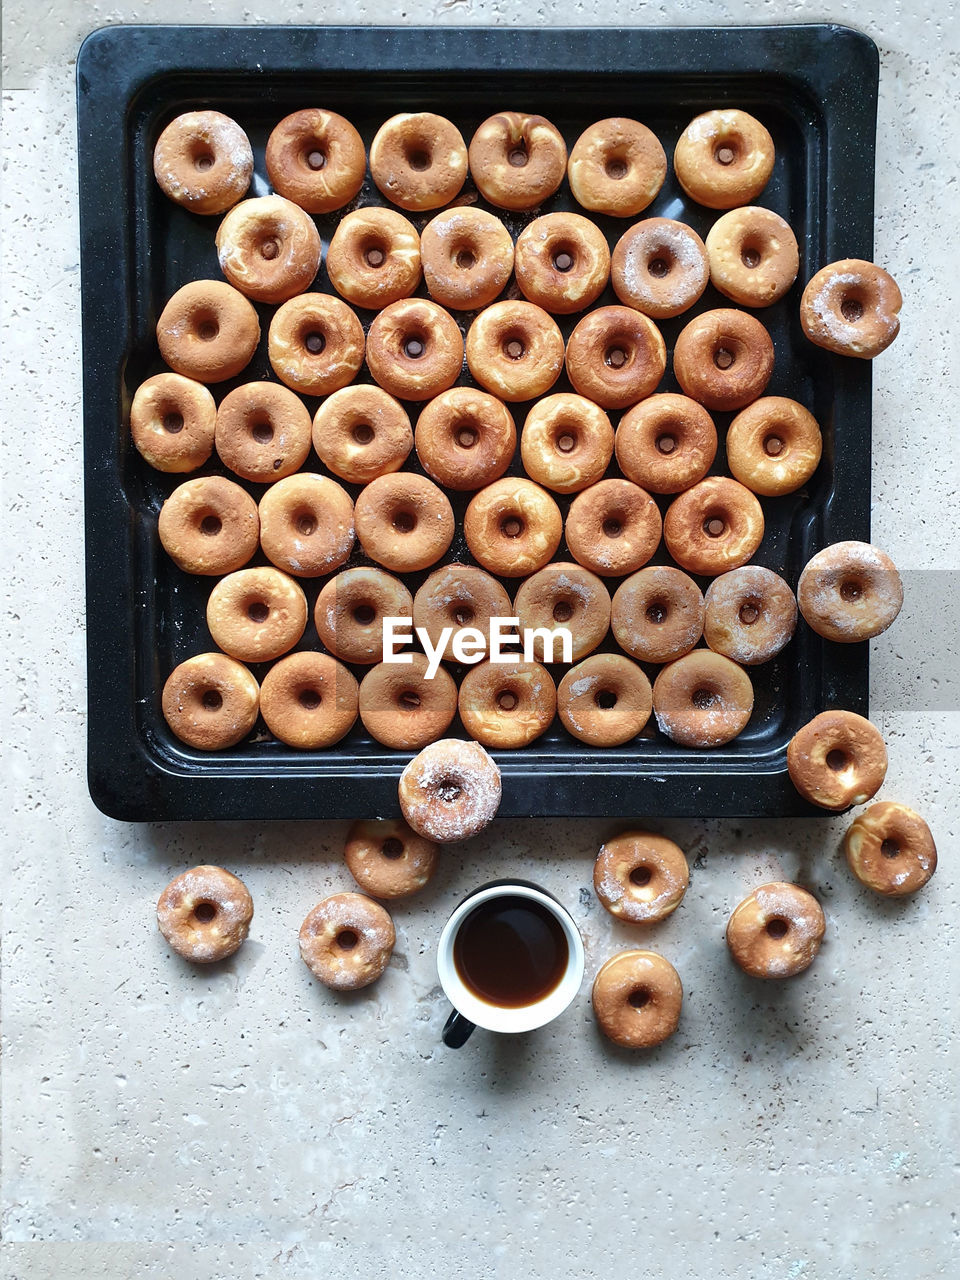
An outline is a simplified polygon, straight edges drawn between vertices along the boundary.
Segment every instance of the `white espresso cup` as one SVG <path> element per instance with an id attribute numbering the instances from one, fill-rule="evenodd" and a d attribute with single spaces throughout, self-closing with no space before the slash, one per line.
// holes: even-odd
<path id="1" fill-rule="evenodd" d="M 458 905 L 442 930 L 438 948 L 438 973 L 441 987 L 454 1007 L 443 1028 L 442 1038 L 447 1047 L 460 1047 L 476 1027 L 503 1033 L 513 1033 L 529 1031 L 549 1023 L 566 1009 L 579 991 L 584 973 L 584 952 L 582 938 L 574 921 L 565 908 L 546 890 L 530 882 L 517 880 L 500 880 L 479 887 Z M 467 919 L 482 905 L 503 898 L 530 899 L 551 915 L 561 928 L 566 944 L 566 964 L 559 978 L 546 994 L 530 1003 L 515 1005 L 498 1004 L 479 995 L 461 976 L 455 959 L 458 934 Z"/>

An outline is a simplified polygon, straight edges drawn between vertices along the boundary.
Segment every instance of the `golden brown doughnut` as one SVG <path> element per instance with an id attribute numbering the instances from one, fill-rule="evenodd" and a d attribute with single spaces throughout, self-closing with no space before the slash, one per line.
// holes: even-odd
<path id="1" fill-rule="evenodd" d="M 436 215 L 424 228 L 421 238 L 421 258 L 425 283 L 432 298 L 441 305 L 456 310 L 477 310 L 493 302 L 509 281 L 514 261 L 514 246 L 509 231 L 497 217 L 482 209 L 453 208 Z"/>
<path id="2" fill-rule="evenodd" d="M 356 197 L 363 184 L 366 171 L 366 154 L 362 139 L 352 124 L 336 112 L 318 109 L 303 109 L 288 115 L 275 126 L 268 139 L 265 154 L 266 169 L 272 186 L 281 195 L 312 214 L 326 213 L 343 207 Z"/>
<path id="3" fill-rule="evenodd" d="M 326 262 L 327 273 L 334 288 L 351 304 L 376 311 L 413 294 L 421 279 L 420 238 L 413 223 L 394 210 L 373 207 L 356 210 L 341 218 L 330 242 Z"/>
<path id="4" fill-rule="evenodd" d="M 769 661 L 779 653 L 792 638 L 797 622 L 797 605 L 792 591 L 783 579 L 768 569 L 753 565 L 748 565 L 716 577 L 707 589 L 705 600 L 704 638 L 711 649 L 743 665 L 755 665 Z"/>
<path id="5" fill-rule="evenodd" d="M 220 266 L 229 283 L 251 298 L 262 302 L 279 303 L 307 290 L 319 271 L 322 249 L 320 236 L 314 221 L 298 206 L 280 196 L 263 196 L 242 201 L 225 216 L 217 231 L 216 245 Z"/>
<path id="6" fill-rule="evenodd" d="M 536 402 L 528 412 L 521 436 L 521 456 L 525 470 L 532 479 L 558 493 L 575 493 L 602 479 L 613 453 L 614 433 L 607 414 L 598 406 L 583 397 L 570 393 L 561 393 L 546 397 Z"/>
<path id="7" fill-rule="evenodd" d="M 271 366 L 281 381 L 294 390 L 307 395 L 324 396 L 336 391 L 351 382 L 361 367 L 364 356 L 364 336 L 362 326 L 353 312 L 339 299 L 327 294 L 309 293 L 290 299 L 276 311 L 269 326 L 268 353 Z"/>
<path id="8" fill-rule="evenodd" d="M 500 769 L 479 743 L 454 739 L 445 739 L 427 746 L 404 768 L 399 785 L 399 799 L 404 818 L 419 835 L 443 844 L 470 838 L 485 828 L 495 817 L 500 805 L 502 787 Z"/>
<path id="9" fill-rule="evenodd" d="M 592 1003 L 599 1027 L 607 1038 L 625 1048 L 650 1048 L 664 1042 L 678 1027 L 684 993 L 679 975 L 669 962 L 655 953 L 641 950 L 628 950 L 619 953 L 607 961 L 598 972 L 592 989 Z"/>
<path id="10" fill-rule="evenodd" d="M 303 402 L 290 389 L 275 383 L 254 381 L 238 386 L 222 400 L 218 409 L 215 431 L 215 442 L 218 455 L 227 467 L 245 479 L 266 484 L 279 480 L 299 470 L 309 454 L 312 426 L 309 412 Z"/>
<path id="11" fill-rule="evenodd" d="M 315 624 L 321 643 L 342 661 L 366 665 L 383 661 L 383 621 L 385 617 L 413 618 L 413 597 L 404 583 L 379 569 L 364 566 L 346 570 L 330 579 L 319 592 L 314 611 Z"/>
<path id="12" fill-rule="evenodd" d="M 684 393 L 710 409 L 728 411 L 742 408 L 761 396 L 769 381 L 774 365 L 774 347 L 769 334 L 760 321 L 745 312 L 728 309 L 718 309 L 701 314 L 687 324 L 676 340 L 673 359 L 675 375 Z"/>
<path id="13" fill-rule="evenodd" d="M 753 307 L 767 307 L 782 298 L 795 282 L 799 269 L 799 251 L 796 238 L 788 223 L 773 211 L 754 205 L 731 210 L 716 221 L 708 232 L 705 243 L 709 264 L 711 282 L 718 291 L 738 304 Z"/>
<path id="14" fill-rule="evenodd" d="M 636 224 L 623 234 L 614 249 L 611 261 L 611 283 L 620 302 L 656 319 L 674 317 L 689 309 L 702 295 L 709 281 L 709 268 L 705 245 L 698 234 L 684 223 L 666 218 L 650 218 Z"/>
<path id="15" fill-rule="evenodd" d="M 567 373 L 576 391 L 606 409 L 626 408 L 652 394 L 663 376 L 666 365 L 666 350 L 663 338 L 653 321 L 639 312 L 624 306 L 600 307 L 580 320 L 569 337 L 566 354 Z"/>
<path id="16" fill-rule="evenodd" d="M 614 916 L 630 924 L 653 924 L 672 914 L 680 904 L 689 884 L 689 871 L 686 858 L 679 846 L 664 836 L 641 830 L 631 830 L 605 842 L 595 863 L 593 875 L 594 890 L 601 905 Z"/>
<path id="17" fill-rule="evenodd" d="M 349 829 L 344 852 L 344 860 L 348 869 L 361 888 L 376 898 L 391 899 L 409 896 L 423 888 L 433 876 L 436 867 L 438 851 L 436 844 L 419 836 L 402 819 L 356 820 Z"/>
<path id="18" fill-rule="evenodd" d="M 691 651 L 701 638 L 704 622 L 704 599 L 696 583 L 679 569 L 667 566 L 647 566 L 622 583 L 612 599 L 611 622 L 615 638 L 624 651 L 640 661 L 661 664 L 671 662 Z"/>
<path id="19" fill-rule="evenodd" d="M 234 954 L 246 939 L 254 911 L 251 895 L 241 880 L 221 867 L 202 865 L 180 874 L 165 887 L 157 903 L 157 919 L 160 932 L 173 949 L 184 958 L 195 962 L 210 963 L 222 960 Z"/>
<path id="20" fill-rule="evenodd" d="M 502 301 L 485 308 L 474 320 L 466 335 L 466 358 L 471 375 L 488 391 L 510 402 L 529 400 L 547 392 L 561 374 L 564 357 L 563 338 L 557 325 L 543 309 L 526 301 Z"/>
<path id="21" fill-rule="evenodd" d="M 673 494 L 689 488 L 704 478 L 715 458 L 717 450 L 717 434 L 712 418 L 703 406 L 688 397 L 671 393 L 662 393 L 646 398 L 625 413 L 617 429 L 615 443 L 618 464 L 626 477 L 652 493 Z"/>
<path id="22" fill-rule="evenodd" d="M 915 893 L 929 881 L 937 868 L 937 850 L 929 827 L 920 815 L 903 804 L 888 801 L 872 804 L 858 816 L 845 835 L 844 847 L 849 866 L 859 881 L 876 892 L 892 898 Z"/>
<path id="23" fill-rule="evenodd" d="M 766 496 L 778 496 L 798 490 L 811 478 L 819 463 L 822 450 L 821 432 L 815 418 L 798 402 L 782 397 L 763 397 L 741 411 L 731 422 L 726 435 L 727 462 L 733 476 L 753 491 Z"/>
<path id="24" fill-rule="evenodd" d="M 609 630 L 611 605 L 608 591 L 602 580 L 578 564 L 555 561 L 521 583 L 515 599 L 513 609 L 522 629 L 553 632 L 554 639 L 550 659 L 545 655 L 545 638 L 539 635 L 534 638 L 533 656 L 539 662 L 560 660 L 562 650 L 556 633 L 562 628 L 569 631 L 572 643 L 571 661 L 577 662 L 598 647 Z"/>
<path id="25" fill-rule="evenodd" d="M 427 400 L 452 386 L 462 372 L 464 349 L 463 338 L 456 322 L 449 313 L 435 303 L 424 299 L 412 298 L 393 302 L 378 313 L 368 330 L 366 355 L 368 367 L 376 382 L 391 394 L 403 399 L 417 401 Z"/>
<path id="26" fill-rule="evenodd" d="M 649 680 L 638 665 L 622 655 L 610 653 L 592 654 L 568 671 L 559 683 L 557 709 L 564 727 L 577 739 L 592 746 L 617 746 L 633 739 L 642 731 L 650 717 L 652 706 L 652 694 Z"/>
<path id="27" fill-rule="evenodd" d="M 559 545 L 563 530 L 562 518 L 556 502 L 541 487 L 526 479 L 507 476 L 479 491 L 471 500 L 464 515 L 463 528 L 469 550 L 484 568 L 503 577 L 524 577 L 540 569 L 551 559 Z"/>
<path id="28" fill-rule="evenodd" d="M 218 750 L 233 746 L 250 733 L 257 719 L 259 703 L 259 685 L 246 666 L 221 653 L 205 653 L 190 658 L 178 665 L 166 680 L 162 693 L 162 711 L 167 724 L 176 737 L 188 745 L 204 751 Z"/>
<path id="29" fill-rule="evenodd" d="M 838 811 L 871 799 L 882 785 L 887 770 L 887 752 L 881 734 L 870 721 L 855 713 L 842 710 L 832 710 L 821 713 L 796 732 L 787 747 L 788 770 L 794 786 L 803 798 L 823 808 Z"/>
<path id="30" fill-rule="evenodd" d="M 204 383 L 220 382 L 238 375 L 251 360 L 260 339 L 259 320 L 254 307 L 239 291 L 220 280 L 198 280 L 183 286 L 167 302 L 157 323 L 157 341 L 162 358 L 175 372 Z"/>
<path id="31" fill-rule="evenodd" d="M 655 199 L 663 184 L 667 169 L 666 155 L 658 139 L 647 127 L 635 120 L 617 117 L 598 121 L 590 126 L 580 135 L 571 152 L 568 164 L 568 176 L 572 193 L 581 206 L 592 211 L 619 217 L 632 217 L 644 209 Z"/>
<path id="32" fill-rule="evenodd" d="M 449 203 L 457 196 L 467 176 L 468 160 L 467 149 L 459 130 L 446 118 L 428 112 L 395 114 L 381 126 L 371 144 L 369 157 L 371 177 L 382 194 L 393 203 L 408 210 L 425 210 L 438 208 Z"/>
<path id="33" fill-rule="evenodd" d="M 358 709 L 358 684 L 351 672 L 328 654 L 313 652 L 297 652 L 284 657 L 270 668 L 262 682 L 260 708 L 263 719 L 275 738 L 291 747 L 308 750 L 331 746 L 345 736 L 356 721 Z"/>
<path id="34" fill-rule="evenodd" d="M 744 670 L 725 656 L 706 650 L 695 650 L 662 668 L 655 681 L 653 689 L 653 709 L 659 729 L 674 742 L 684 746 L 699 748 L 717 747 L 731 741 L 747 726 L 753 710 L 754 694 L 750 678 Z"/>
<path id="35" fill-rule="evenodd" d="M 764 537 L 764 519 L 761 505 L 751 491 L 736 481 L 724 476 L 711 476 L 675 498 L 665 514 L 663 524 L 664 539 L 671 556 L 683 568 L 693 573 L 716 575 L 741 566 L 750 560 Z"/>
<path id="36" fill-rule="evenodd" d="M 590 220 L 575 213 L 560 212 L 539 217 L 528 224 L 518 238 L 515 251 L 515 273 L 518 286 L 529 301 L 554 314 L 568 314 L 583 310 L 594 302 L 606 287 L 610 271 L 610 251 L 602 233 Z"/>
<path id="37" fill-rule="evenodd" d="M 148 464 L 161 471 L 169 473 L 185 473 L 196 469 L 209 459 L 213 449 L 216 415 L 216 405 L 212 395 L 203 384 L 175 373 L 163 373 L 147 379 L 140 385 L 134 395 L 130 411 L 130 431 L 135 447 Z"/>
<path id="38" fill-rule="evenodd" d="M 759 887 L 736 907 L 727 925 L 726 939 L 732 957 L 739 967 L 753 978 L 772 979 L 791 977 L 807 969 L 818 953 L 825 930 L 825 918 L 819 903 L 809 892 L 794 884 L 774 882 Z"/>
<path id="39" fill-rule="evenodd" d="M 395 572 L 415 572 L 433 565 L 449 548 L 455 529 L 454 515 L 448 498 L 431 480 L 412 473 L 398 472 L 379 477 L 368 484 L 358 496 L 355 507 L 356 533 L 366 553 L 379 564 Z"/>
<path id="40" fill-rule="evenodd" d="M 492 617 L 505 618 L 512 616 L 509 596 L 502 584 L 481 569 L 474 566 L 453 563 L 434 570 L 416 592 L 413 602 L 413 621 L 416 628 L 425 630 L 434 648 L 439 646 L 443 629 L 452 628 L 452 634 L 442 648 L 442 657 L 452 658 L 451 645 L 463 629 L 472 628 L 480 633 L 483 640 L 477 639 L 475 653 L 485 654 L 489 645 L 490 621 Z"/>
<path id="41" fill-rule="evenodd" d="M 675 148 L 674 167 L 680 185 L 693 200 L 712 209 L 728 209 L 748 204 L 764 189 L 772 173 L 775 157 L 774 144 L 769 132 L 758 120 L 741 110 L 719 109 L 697 116 L 684 130 Z"/>
<path id="42" fill-rule="evenodd" d="M 401 404 L 380 387 L 366 384 L 341 388 L 321 403 L 314 418 L 312 436 L 315 450 L 326 467 L 340 478 L 353 483 L 364 484 L 382 475 L 400 470 L 412 450 L 414 439 L 409 417 Z"/>
<path id="43" fill-rule="evenodd" d="M 355 541 L 353 504 L 345 489 L 327 477 L 311 473 L 299 473 L 280 481 L 267 490 L 260 502 L 259 509 L 261 545 L 267 557 L 275 566 L 299 577 L 315 578 L 334 571 L 350 557 Z"/>
<path id="44" fill-rule="evenodd" d="M 513 417 L 506 405 L 488 393 L 469 387 L 453 387 L 430 401 L 421 412 L 415 429 L 415 443 L 418 457 L 425 471 L 436 481 L 447 488 L 463 492 L 478 489 L 500 478 L 507 469 L 515 452 L 517 435 Z"/>
<path id="45" fill-rule="evenodd" d="M 312 973 L 327 987 L 338 991 L 357 990 L 370 985 L 380 977 L 388 965 L 396 940 L 395 930 L 391 917 L 384 907 L 361 894 L 348 892 L 330 896 L 313 908 L 304 921 L 299 932 L 300 956 Z"/>
<path id="46" fill-rule="evenodd" d="M 259 544 L 259 518 L 256 504 L 251 496 L 239 486 L 223 477 L 207 476 L 183 483 L 165 500 L 158 517 L 158 532 L 161 543 L 169 556 L 185 572 L 201 575 L 221 575 L 239 569 L 251 559 Z"/>
<path id="47" fill-rule="evenodd" d="M 162 132 L 154 149 L 153 166 L 157 182 L 169 198 L 198 214 L 216 214 L 224 212 L 244 196 L 250 184 L 254 165 L 253 153 L 247 135 L 235 121 L 218 111 L 204 110 L 185 113 L 175 118 Z"/>
<path id="48" fill-rule="evenodd" d="M 662 526 L 659 510 L 650 495 L 630 481 L 615 478 L 601 481 L 580 493 L 570 505 L 565 526 L 565 536 L 570 553 L 583 566 L 602 576 L 619 576 L 635 572 L 653 556 L 660 542 Z"/>
<path id="49" fill-rule="evenodd" d="M 222 578 L 212 589 L 206 608 L 207 626 L 216 644 L 232 657 L 245 662 L 269 661 L 292 649 L 302 637 L 307 621 L 307 607 L 304 593 L 296 581 L 275 568 L 257 567 L 237 571 Z"/>
<path id="50" fill-rule="evenodd" d="M 512 749 L 526 746 L 542 735 L 553 721 L 556 710 L 556 688 L 547 670 L 540 663 L 517 660 L 509 662 L 484 662 L 469 669 L 460 685 L 458 707 L 461 720 L 468 734 L 487 748 Z"/>
<path id="51" fill-rule="evenodd" d="M 825 266 L 813 276 L 804 289 L 800 306 L 801 325 L 808 339 L 816 345 L 842 355 L 873 359 L 891 344 L 899 332 L 899 313 L 902 306 L 902 295 L 893 277 L 876 265 L 865 260 L 847 259 Z"/>
<path id="52" fill-rule="evenodd" d="M 360 688 L 359 711 L 364 726 L 374 739 L 388 747 L 402 749 L 418 749 L 442 737 L 457 712 L 457 685 L 447 671 L 440 666 L 432 678 L 427 678 L 428 659 L 422 654 L 412 651 L 409 662 L 383 662 L 373 667 L 363 678 Z"/>
<path id="53" fill-rule="evenodd" d="M 828 546 L 813 556 L 799 576 L 797 595 L 800 611 L 808 625 L 820 636 L 839 643 L 851 643 L 871 639 L 885 631 L 898 616 L 903 602 L 903 586 L 894 562 L 883 552 L 870 544 L 856 541 L 845 541 Z"/>
<path id="54" fill-rule="evenodd" d="M 470 172 L 480 193 L 494 206 L 512 210 L 529 210 L 539 205 L 558 189 L 566 172 L 567 156 L 566 145 L 560 132 L 542 116 L 513 112 L 503 112 L 490 117 L 481 124 L 472 138 L 469 149 Z"/>

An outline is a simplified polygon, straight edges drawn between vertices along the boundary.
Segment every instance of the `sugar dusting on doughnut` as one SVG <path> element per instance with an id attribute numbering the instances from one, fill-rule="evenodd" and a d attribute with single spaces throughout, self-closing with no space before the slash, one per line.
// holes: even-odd
<path id="1" fill-rule="evenodd" d="M 418 834 L 440 843 L 450 843 L 469 838 L 485 828 L 496 816 L 502 796 L 502 782 L 499 768 L 480 743 L 457 739 L 443 739 L 427 746 L 404 768 L 399 785 L 399 799 L 405 819 Z"/>

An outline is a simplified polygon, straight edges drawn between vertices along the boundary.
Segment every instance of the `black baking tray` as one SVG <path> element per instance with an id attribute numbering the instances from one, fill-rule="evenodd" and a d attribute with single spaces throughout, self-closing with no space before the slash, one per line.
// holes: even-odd
<path id="1" fill-rule="evenodd" d="M 692 116 L 715 106 L 740 106 L 760 117 L 774 136 L 778 157 L 770 184 L 758 201 L 787 217 L 801 244 L 801 277 L 783 301 L 760 314 L 774 337 L 778 360 L 768 392 L 798 398 L 813 411 L 824 431 L 824 460 L 807 489 L 764 504 L 768 531 L 755 561 L 784 574 L 794 587 L 802 565 L 819 547 L 845 538 L 869 540 L 871 377 L 869 362 L 837 358 L 805 342 L 797 319 L 801 285 L 823 264 L 842 257 L 871 257 L 878 54 L 867 36 L 835 25 L 713 29 L 445 29 L 312 27 L 114 27 L 96 31 L 82 44 L 77 65 L 82 267 L 88 670 L 88 773 L 91 796 L 105 813 L 125 820 L 319 818 L 396 815 L 398 775 L 412 753 L 381 748 L 359 725 L 333 749 L 300 754 L 269 738 L 261 724 L 248 741 L 216 755 L 191 750 L 172 737 L 160 712 L 160 690 L 169 671 L 185 657 L 214 647 L 204 625 L 204 604 L 212 581 L 183 575 L 164 555 L 157 540 L 157 515 L 163 499 L 183 479 L 151 471 L 129 443 L 128 411 L 135 386 L 161 368 L 153 331 L 164 301 L 190 278 L 219 276 L 213 242 L 218 219 L 192 215 L 163 198 L 152 177 L 152 148 L 162 127 L 183 110 L 213 106 L 239 120 L 256 152 L 253 195 L 266 193 L 263 145 L 272 126 L 291 110 L 322 104 L 354 121 L 368 143 L 383 119 L 400 110 L 433 110 L 454 120 L 466 139 L 487 115 L 506 108 L 537 112 L 556 122 L 570 145 L 588 123 L 615 114 L 638 117 L 656 131 L 668 153 Z M 769 815 L 817 813 L 796 795 L 786 773 L 786 743 L 798 727 L 824 708 L 843 707 L 867 714 L 868 647 L 829 645 L 802 626 L 776 661 L 753 670 L 756 710 L 747 731 L 723 749 L 696 752 L 672 744 L 652 729 L 624 747 L 597 751 L 574 740 L 558 724 L 526 750 L 494 753 L 505 778 L 500 815 Z M 671 170 L 662 191 L 644 215 L 681 218 L 704 234 L 716 215 L 686 200 Z M 669 346 L 695 311 L 728 303 L 709 288 L 697 309 L 661 326 Z M 244 377 L 271 377 L 264 342 Z M 566 186 L 537 213 L 573 207 Z M 598 219 L 613 242 L 630 222 Z M 446 560 L 469 558 L 460 529 Z M 730 415 L 716 415 L 722 443 L 714 471 L 724 470 L 723 432 Z M 382 203 L 368 178 L 358 203 Z M 325 245 L 337 220 L 318 218 Z M 514 234 L 528 218 L 504 216 Z M 311 623 L 301 647 L 319 645 Z M 310 606 L 322 584 L 306 582 Z M 669 369 L 660 390 L 677 389 Z M 323 269 L 315 287 L 332 292 Z M 213 387 L 218 401 L 234 383 Z M 419 228 L 433 215 L 413 215 Z"/>

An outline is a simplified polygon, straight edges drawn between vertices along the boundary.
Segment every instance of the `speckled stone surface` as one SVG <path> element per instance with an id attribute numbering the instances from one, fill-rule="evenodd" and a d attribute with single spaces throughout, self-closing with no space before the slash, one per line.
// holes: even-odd
<path id="1" fill-rule="evenodd" d="M 380 984 L 346 999 L 321 989 L 297 957 L 296 930 L 320 896 L 352 886 L 340 859 L 345 824 L 126 827 L 98 815 L 84 783 L 79 280 L 73 63 L 81 37 L 106 21 L 311 21 L 321 11 L 302 4 L 8 2 L 3 6 L 3 271 L 4 533 L 7 676 L 4 697 L 2 1276 L 26 1280 L 312 1277 L 331 1267 L 364 1275 L 775 1277 L 790 1280 L 948 1277 L 960 1271 L 957 1205 L 957 856 L 960 731 L 956 672 L 958 547 L 957 131 L 947 112 L 958 91 L 958 17 L 948 3 L 759 3 L 636 5 L 634 23 L 837 21 L 865 28 L 881 46 L 877 255 L 904 287 L 903 335 L 875 368 L 874 538 L 905 570 L 908 606 L 896 627 L 873 645 L 872 707 L 891 754 L 885 797 L 901 799 L 929 817 L 942 865 L 927 890 L 908 902 L 876 901 L 853 881 L 837 848 L 845 819 L 661 824 L 690 854 L 692 885 L 679 911 L 641 937 L 680 969 L 687 998 L 674 1040 L 642 1057 L 613 1049 L 595 1033 L 587 986 L 603 959 L 639 936 L 603 913 L 590 890 L 592 861 L 611 823 L 511 822 L 443 855 L 440 873 L 422 896 L 395 907 L 397 954 Z M 561 1021 L 515 1041 L 479 1033 L 459 1054 L 438 1045 L 446 1007 L 437 984 L 433 949 L 444 915 L 473 883 L 514 872 L 542 881 L 570 905 L 586 937 L 588 983 Z M 732 969 L 722 939 L 728 912 L 757 882 L 798 877 L 818 892 L 828 920 L 821 957 L 802 979 L 764 986 Z M 154 902 L 168 878 L 202 860 L 225 864 L 245 879 L 257 904 L 250 939 L 234 958 L 209 970 L 192 968 L 167 949 L 155 928 Z M 605 24 L 623 19 L 610 0 L 556 6 L 449 0 L 416 8 L 360 1 L 324 7 L 326 21 Z"/>

